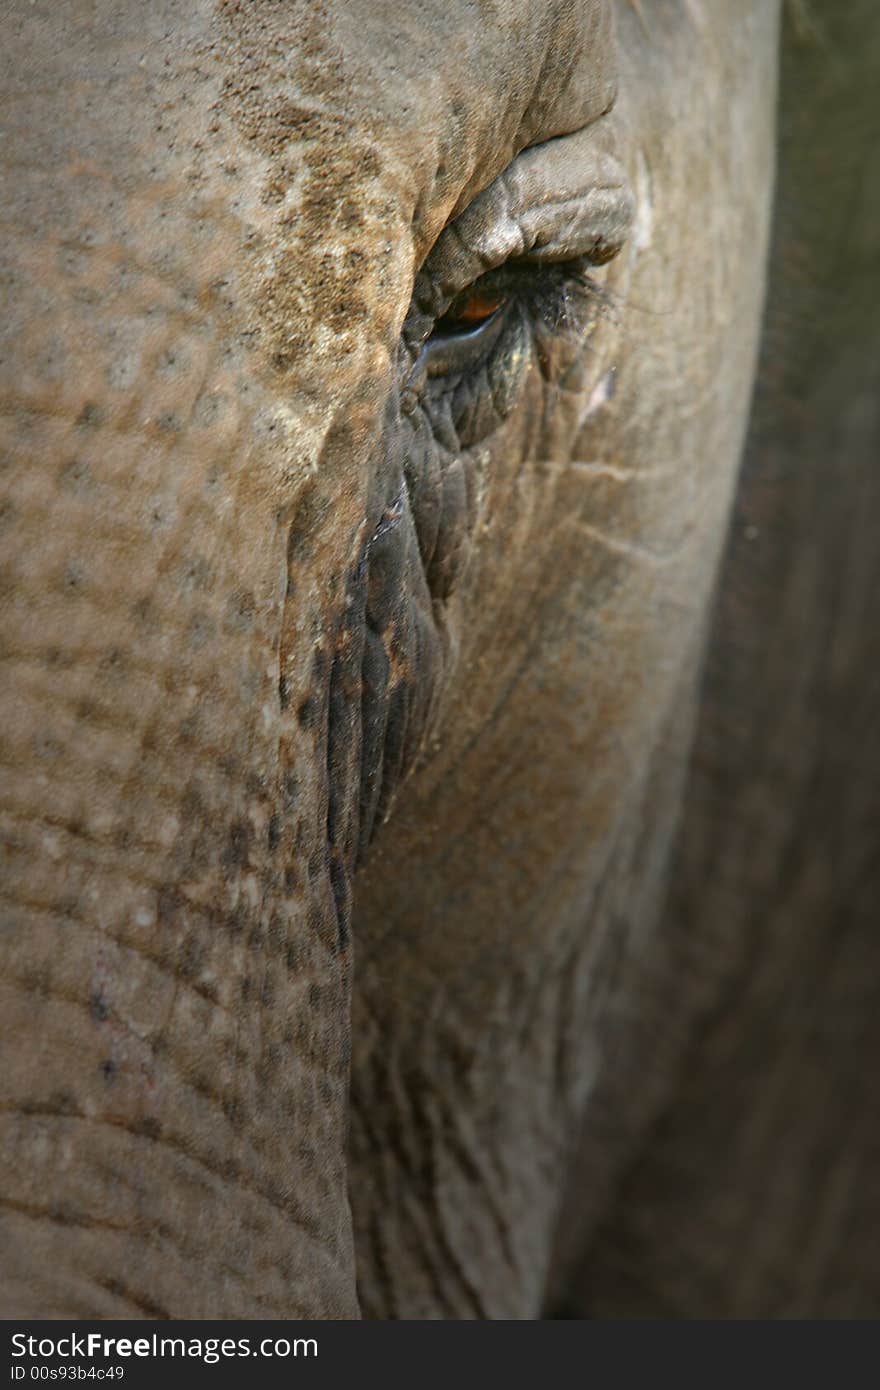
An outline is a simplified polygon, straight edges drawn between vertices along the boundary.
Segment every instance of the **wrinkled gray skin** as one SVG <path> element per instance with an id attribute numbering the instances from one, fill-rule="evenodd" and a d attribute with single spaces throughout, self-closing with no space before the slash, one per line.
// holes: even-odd
<path id="1" fill-rule="evenodd" d="M 714 588 L 745 437 L 761 321 L 774 171 L 778 8 L 771 0 L 499 0 L 162 3 L 11 6 L 4 62 L 5 317 L 2 325 L 4 644 L 0 1295 L 5 1316 L 430 1317 L 833 1315 L 877 1311 L 876 1185 L 864 1166 L 877 1134 L 859 1067 L 880 1018 L 871 940 L 877 643 L 867 601 L 877 587 L 877 187 L 869 93 L 880 27 L 865 0 L 793 43 L 769 318 L 758 404 L 669 896 L 666 892 Z M 436 320 L 485 268 L 512 258 L 527 267 L 493 344 L 465 361 L 438 342 Z M 571 258 L 590 253 L 595 290 L 570 279 Z"/>

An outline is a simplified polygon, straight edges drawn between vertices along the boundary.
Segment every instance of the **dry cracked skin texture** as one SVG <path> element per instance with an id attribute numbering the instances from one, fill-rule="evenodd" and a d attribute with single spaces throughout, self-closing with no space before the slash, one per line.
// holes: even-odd
<path id="1" fill-rule="evenodd" d="M 678 1040 L 663 1032 L 676 963 L 658 927 L 659 892 L 674 826 L 707 612 L 745 426 L 757 338 L 772 171 L 776 6 L 664 0 L 647 15 L 602 3 L 259 3 L 31 8 L 9 25 L 4 156 L 11 190 L 4 402 L 6 652 L 11 673 L 2 718 L 8 904 L 2 994 L 12 1064 L 3 1068 L 5 1307 L 12 1313 L 185 1316 L 529 1316 L 542 1306 L 561 1187 L 585 1112 L 594 1138 L 584 1230 L 660 1103 Z M 590 128 L 622 158 L 636 214 L 625 250 L 595 276 L 612 311 L 588 314 L 580 347 L 553 321 L 524 315 L 502 364 L 472 380 L 408 393 L 415 277 L 447 228 L 525 149 Z"/>
<path id="2" fill-rule="evenodd" d="M 604 938 L 612 861 L 626 861 L 646 771 L 669 723 L 687 722 L 703 599 L 709 589 L 741 433 L 761 283 L 733 296 L 738 269 L 764 238 L 767 176 L 746 181 L 748 154 L 767 139 L 772 41 L 758 66 L 744 62 L 756 17 L 733 27 L 739 165 L 707 160 L 704 132 L 675 146 L 638 134 L 668 128 L 671 85 L 646 74 L 647 112 L 620 97 L 628 160 L 655 218 L 654 265 L 635 251 L 606 272 L 608 286 L 648 304 L 690 182 L 721 224 L 736 204 L 735 233 L 706 239 L 696 300 L 667 282 L 649 350 L 607 323 L 587 356 L 532 363 L 485 445 L 442 453 L 435 572 L 421 562 L 430 507 L 408 506 L 405 433 L 395 390 L 414 273 L 446 224 L 526 146 L 602 120 L 617 88 L 608 7 L 429 6 L 392 15 L 386 6 L 251 5 L 32 13 L 10 49 L 16 234 L 8 416 L 17 544 L 8 554 L 13 707 L 6 721 L 14 932 L 7 937 L 6 1018 L 34 1047 L 17 1047 L 7 1106 L 12 1293 L 52 1311 L 341 1314 L 355 1309 L 344 1143 L 348 1105 L 351 874 L 357 849 L 419 746 L 433 756 L 360 890 L 350 1186 L 358 1227 L 364 1309 L 522 1312 L 540 1297 L 557 1172 L 584 1085 L 568 1051 L 583 1005 L 580 968 Z M 490 1270 L 498 1245 L 458 1193 L 480 1183 L 447 1114 L 468 1126 L 475 1094 L 477 1173 L 496 1166 L 500 1230 L 528 1205 L 502 1282 Z M 455 1072 L 435 1089 L 439 1113 L 409 1124 L 398 1056 L 428 1069 Z M 672 11 L 649 57 L 684 80 L 701 38 Z M 730 104 L 694 83 L 708 126 L 728 131 Z M 708 327 L 733 314 L 736 352 L 705 353 Z M 486 1057 L 505 1018 L 508 1038 L 485 1109 Z M 382 784 L 372 802 L 362 754 L 372 739 L 383 761 Z M 714 410 L 708 381 L 720 371 L 739 413 Z M 432 838 L 443 868 L 425 866 L 414 839 Z M 381 896 L 400 884 L 412 901 L 405 915 Z M 526 1154 L 510 1139 L 525 1119 L 535 1138 Z M 374 1274 L 391 1258 L 405 1295 Z M 468 828 L 487 815 L 498 849 Z M 376 1203 L 397 1213 L 376 1237 Z M 502 914 L 493 904 L 512 859 Z"/>

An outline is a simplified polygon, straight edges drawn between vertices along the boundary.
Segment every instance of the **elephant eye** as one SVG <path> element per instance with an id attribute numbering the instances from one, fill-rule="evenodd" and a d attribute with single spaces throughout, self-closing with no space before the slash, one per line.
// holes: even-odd
<path id="1" fill-rule="evenodd" d="M 508 301 L 509 296 L 502 289 L 482 288 L 478 285 L 471 287 L 453 300 L 444 314 L 435 324 L 434 335 L 444 337 L 469 333 L 486 325 L 493 319 Z"/>
<path id="2" fill-rule="evenodd" d="M 523 365 L 524 334 L 532 338 L 583 330 L 594 313 L 602 294 L 587 272 L 594 263 L 582 259 L 543 266 L 518 258 L 482 275 L 447 303 L 431 324 L 427 337 L 423 338 L 411 385 L 427 380 L 453 388 L 461 380 L 487 368 L 492 358 L 515 357 L 518 368 Z M 495 361 L 500 370 L 504 361 Z"/>
<path id="3" fill-rule="evenodd" d="M 408 415 L 424 409 L 436 434 L 454 448 L 469 447 L 480 441 L 512 411 L 529 367 L 535 366 L 544 380 L 552 381 L 575 365 L 612 302 L 604 273 L 593 275 L 622 249 L 636 208 L 626 171 L 613 152 L 612 134 L 596 125 L 525 149 L 442 230 L 418 271 L 401 338 L 401 399 Z"/>
<path id="4" fill-rule="evenodd" d="M 428 334 L 423 340 L 416 368 L 416 377 L 422 376 L 434 380 L 457 380 L 464 374 L 479 370 L 504 339 L 507 327 L 521 298 L 521 275 L 511 273 L 510 267 L 500 267 L 481 276 L 450 300 L 430 325 Z"/>

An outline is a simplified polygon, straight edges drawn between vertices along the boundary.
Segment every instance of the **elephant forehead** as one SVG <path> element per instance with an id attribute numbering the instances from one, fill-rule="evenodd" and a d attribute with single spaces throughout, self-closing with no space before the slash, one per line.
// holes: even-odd
<path id="1" fill-rule="evenodd" d="M 607 108 L 614 96 L 613 26 L 611 0 L 483 0 L 423 0 L 399 7 L 382 0 L 295 0 L 286 6 L 260 0 L 250 4 L 222 3 L 217 11 L 223 55 L 233 73 L 228 89 L 251 133 L 274 155 L 318 116 L 334 115 L 348 132 L 368 131 L 378 146 L 421 175 L 441 151 L 449 180 L 476 177 L 488 182 L 520 147 L 587 125 Z M 292 111 L 285 98 L 302 103 Z"/>
<path id="2" fill-rule="evenodd" d="M 587 125 L 610 107 L 614 93 L 611 10 L 608 0 L 590 0 L 576 7 L 562 0 L 476 4 L 472 0 L 392 6 L 377 0 L 323 4 L 229 4 L 219 7 L 219 40 L 211 49 L 226 70 L 218 107 L 264 163 L 259 175 L 261 202 L 271 211 L 277 256 L 274 293 L 289 308 L 290 287 L 295 284 L 298 325 L 286 355 L 318 350 L 327 332 L 335 338 L 365 324 L 389 342 L 397 333 L 412 283 L 412 273 L 452 213 L 461 208 L 525 146 Z"/>
<path id="3" fill-rule="evenodd" d="M 76 255 L 102 267 L 106 284 L 92 287 L 98 314 L 118 267 L 143 288 L 146 272 L 172 296 L 186 279 L 186 313 L 203 328 L 224 332 L 235 321 L 224 351 L 246 362 L 249 382 L 260 380 L 311 458 L 318 458 L 327 418 L 339 408 L 350 414 L 352 395 L 379 402 L 412 290 L 415 269 L 452 213 L 497 175 L 519 148 L 589 122 L 610 105 L 613 89 L 610 0 L 473 3 L 432 0 L 397 7 L 379 0 L 180 4 L 158 0 L 150 6 L 55 7 L 32 18 L 43 36 L 36 46 L 25 22 L 11 23 L 6 58 L 12 132 L 21 172 L 12 194 L 42 250 L 34 275 L 53 299 L 51 247 L 74 244 Z M 94 309 L 78 301 L 70 322 L 81 323 Z"/>

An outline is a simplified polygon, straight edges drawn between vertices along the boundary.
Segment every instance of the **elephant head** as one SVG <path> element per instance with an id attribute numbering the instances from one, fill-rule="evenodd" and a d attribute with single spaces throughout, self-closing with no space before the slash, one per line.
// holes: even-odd
<path id="1" fill-rule="evenodd" d="M 2 1147 L 6 1314 L 351 1317 L 359 1307 L 376 1315 L 527 1316 L 540 1308 L 565 1167 L 588 1099 L 606 1085 L 597 1037 L 621 1062 L 614 1102 L 624 1119 L 593 1186 L 601 1192 L 653 1085 L 632 1018 L 606 1006 L 651 939 L 676 816 L 707 618 L 747 418 L 760 318 L 773 168 L 777 7 L 768 0 L 610 4 L 610 0 L 174 3 L 14 7 L 4 57 L 8 310 L 3 329 L 5 649 Z"/>

